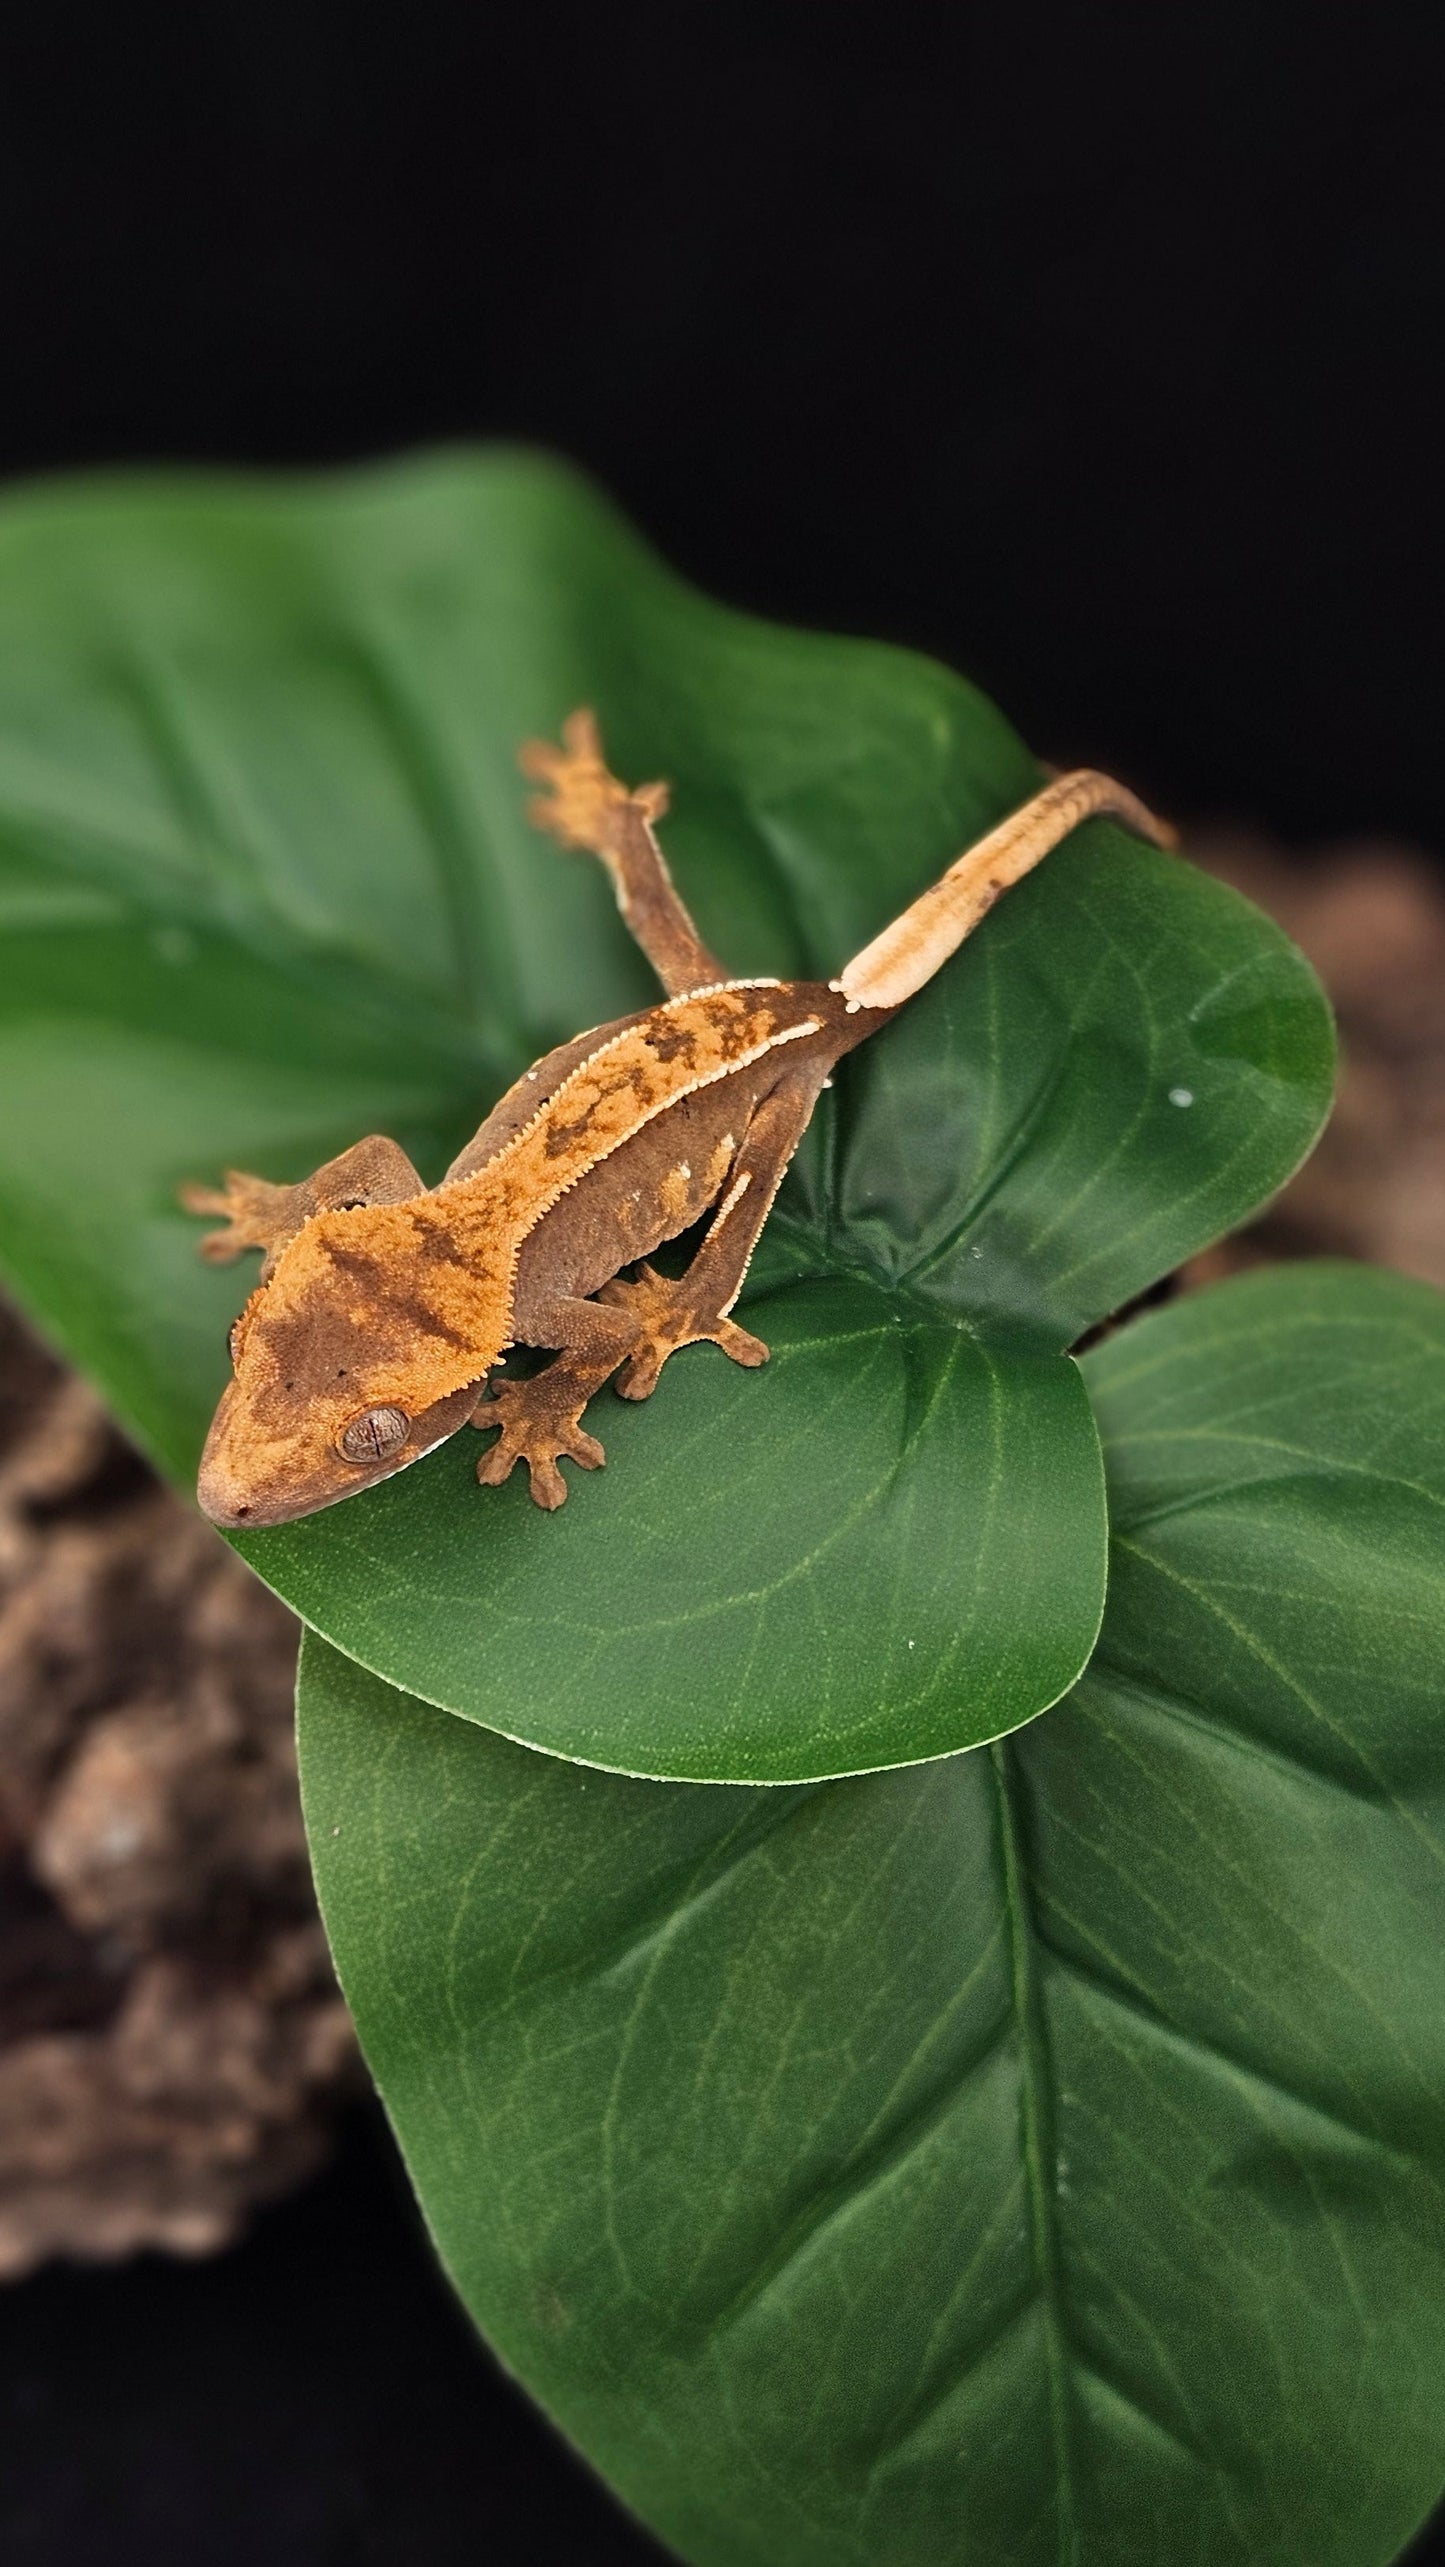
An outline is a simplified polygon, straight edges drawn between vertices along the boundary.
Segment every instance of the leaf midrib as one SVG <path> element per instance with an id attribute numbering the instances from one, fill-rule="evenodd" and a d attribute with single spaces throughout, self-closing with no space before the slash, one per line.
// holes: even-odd
<path id="1" fill-rule="evenodd" d="M 987 1748 L 995 1791 L 1009 1939 L 1014 2012 L 1018 2024 L 1021 2067 L 1021 2124 L 1032 2257 L 1042 2319 L 1051 2431 L 1054 2448 L 1059 2567 L 1078 2567 L 1079 2537 L 1075 2495 L 1067 2346 L 1062 2316 L 1063 2281 L 1058 2235 L 1049 2064 L 1034 1950 L 1035 1931 L 1028 1904 L 1013 1797 L 1010 1751 L 1000 1740 Z"/>

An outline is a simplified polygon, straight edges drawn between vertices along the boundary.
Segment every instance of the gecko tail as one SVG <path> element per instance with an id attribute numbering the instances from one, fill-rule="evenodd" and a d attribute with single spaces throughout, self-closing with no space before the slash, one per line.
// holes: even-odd
<path id="1" fill-rule="evenodd" d="M 960 856 L 941 877 L 846 965 L 837 983 L 852 1006 L 886 1009 L 898 1007 L 926 983 L 972 931 L 996 900 L 1087 818 L 1100 813 L 1119 820 L 1132 833 L 1166 849 L 1177 845 L 1176 834 L 1125 787 L 1095 770 L 1062 774 Z"/>

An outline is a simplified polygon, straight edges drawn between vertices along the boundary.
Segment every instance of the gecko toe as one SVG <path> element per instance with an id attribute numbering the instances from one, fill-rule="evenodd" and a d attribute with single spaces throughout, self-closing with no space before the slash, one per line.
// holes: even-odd
<path id="1" fill-rule="evenodd" d="M 715 1341 L 732 1360 L 748 1368 L 758 1368 L 769 1360 L 770 1350 L 766 1343 L 729 1319 L 723 1321 Z"/>
<path id="2" fill-rule="evenodd" d="M 504 1437 L 477 1461 L 476 1478 L 481 1485 L 500 1487 L 523 1456 L 520 1450 L 509 1446 Z M 486 1423 L 490 1421 L 481 1420 L 473 1422 Z"/>
<path id="3" fill-rule="evenodd" d="M 640 1402 L 650 1397 L 656 1388 L 660 1377 L 661 1364 L 655 1361 L 645 1367 L 640 1363 L 618 1378 L 614 1386 L 618 1396 L 633 1402 Z"/>
<path id="4" fill-rule="evenodd" d="M 564 1449 L 569 1457 L 582 1467 L 591 1470 L 603 1467 L 605 1463 L 605 1450 L 600 1440 L 578 1427 L 573 1429 L 567 1439 Z"/>

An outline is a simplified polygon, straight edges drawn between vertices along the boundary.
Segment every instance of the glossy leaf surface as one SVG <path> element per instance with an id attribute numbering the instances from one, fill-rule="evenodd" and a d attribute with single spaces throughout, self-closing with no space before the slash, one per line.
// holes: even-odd
<path id="1" fill-rule="evenodd" d="M 1445 1305 L 1424 1287 L 1361 1271 L 1300 1268 L 1238 1283 L 1135 1323 L 1086 1360 L 1105 1435 L 1116 1536 L 1101 1649 L 1070 1700 L 1005 1743 L 924 1767 L 790 1791 L 693 1790 L 582 1772 L 436 1714 L 308 1641 L 300 1696 L 304 1787 L 324 1906 L 347 1991 L 444 2257 L 498 2348 L 635 2506 L 700 2567 L 1374 2567 L 1393 2556 L 1445 2475 L 1445 1544 Z"/>
<path id="2" fill-rule="evenodd" d="M 701 600 L 670 577 L 581 483 L 540 460 L 502 454 L 293 485 L 203 481 L 45 490 L 0 513 L 0 1238 L 13 1286 L 174 1472 L 188 1477 L 225 1370 L 225 1328 L 251 1277 L 202 1269 L 174 1188 L 232 1165 L 294 1179 L 368 1130 L 391 1131 L 433 1180 L 507 1080 L 544 1048 L 653 994 L 600 875 L 528 829 L 515 745 L 591 700 L 621 772 L 673 778 L 667 846 L 705 934 L 738 971 L 831 972 L 1038 778 L 1003 720 L 963 681 L 904 653 L 765 628 Z M 243 1548 L 326 1636 L 407 1689 L 559 1753 L 655 1775 L 777 1780 L 910 1760 L 991 1737 L 1055 1700 L 1087 1659 L 1103 1601 L 1104 1517 L 1097 1442 L 1068 1346 L 1082 1329 L 1258 1203 L 1308 1146 L 1327 1099 L 1331 1046 L 1321 998 L 1301 959 L 1254 910 L 1184 865 L 1097 824 L 1052 856 L 825 1098 L 754 1272 L 749 1307 L 778 1352 L 765 1374 L 741 1377 L 711 1348 L 688 1350 L 637 1415 L 606 1393 L 593 1413 L 610 1461 L 549 1521 L 520 1485 L 479 1493 L 470 1433 L 399 1481 Z"/>

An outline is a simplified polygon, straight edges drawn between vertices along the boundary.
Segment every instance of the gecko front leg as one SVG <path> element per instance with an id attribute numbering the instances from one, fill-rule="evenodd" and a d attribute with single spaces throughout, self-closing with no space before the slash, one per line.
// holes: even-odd
<path id="1" fill-rule="evenodd" d="M 297 1206 L 302 1187 L 279 1185 L 242 1171 L 227 1170 L 222 1189 L 188 1182 L 177 1188 L 178 1200 L 186 1211 L 199 1218 L 219 1218 L 225 1225 L 197 1241 L 197 1252 L 204 1261 L 216 1264 L 230 1263 L 249 1250 L 260 1249 L 268 1266 L 306 1216 Z"/>
<path id="2" fill-rule="evenodd" d="M 398 1144 L 382 1135 L 366 1137 L 296 1185 L 285 1186 L 240 1171 L 227 1171 L 224 1189 L 184 1183 L 177 1192 L 184 1209 L 200 1217 L 219 1216 L 227 1226 L 200 1240 L 197 1251 L 208 1263 L 228 1263 L 252 1248 L 263 1252 L 262 1280 L 268 1279 L 279 1254 L 309 1217 L 321 1210 L 406 1201 L 424 1192 L 422 1179 Z"/>
<path id="3" fill-rule="evenodd" d="M 470 1420 L 479 1429 L 500 1428 L 499 1438 L 477 1464 L 477 1479 L 485 1486 L 500 1486 L 522 1460 L 527 1464 L 533 1501 L 551 1512 L 563 1504 L 568 1493 L 558 1465 L 565 1456 L 587 1469 L 600 1468 L 606 1459 L 601 1443 L 580 1425 L 586 1405 L 636 1344 L 637 1329 L 627 1315 L 590 1300 L 561 1295 L 531 1320 L 529 1341 L 552 1343 L 561 1349 L 552 1364 L 526 1380 L 497 1380 Z"/>

